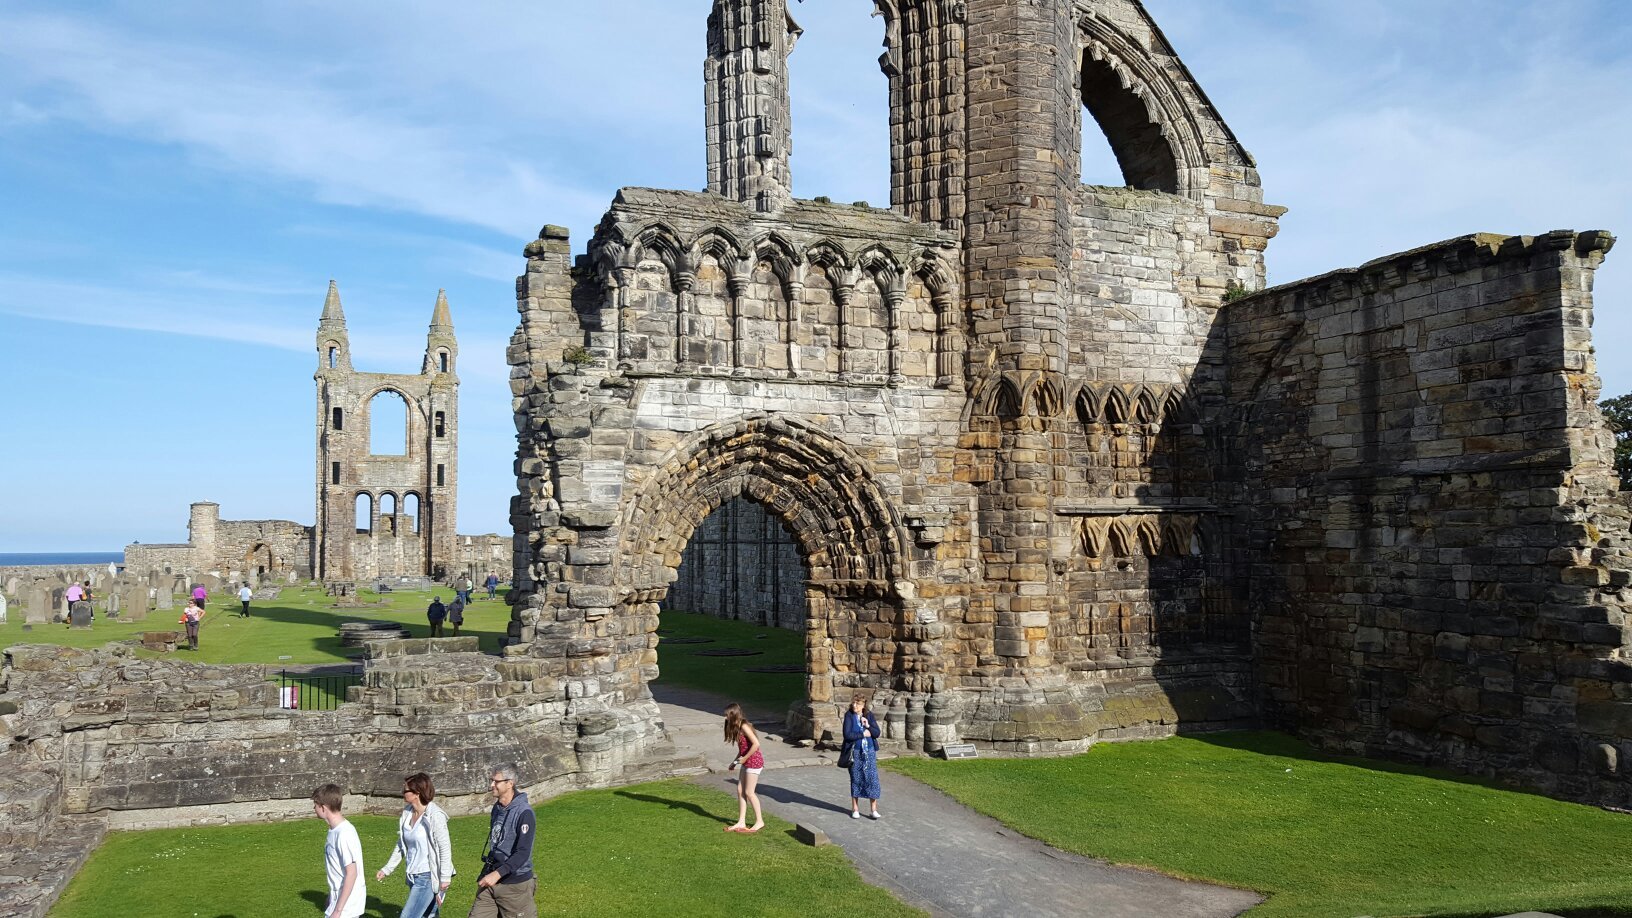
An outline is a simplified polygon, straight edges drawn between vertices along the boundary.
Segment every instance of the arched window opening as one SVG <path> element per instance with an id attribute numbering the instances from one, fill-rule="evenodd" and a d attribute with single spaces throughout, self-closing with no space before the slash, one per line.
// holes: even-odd
<path id="1" fill-rule="evenodd" d="M 392 492 L 384 492 L 380 498 L 380 512 L 382 527 L 392 535 L 396 535 L 398 531 L 397 510 L 397 498 Z"/>
<path id="2" fill-rule="evenodd" d="M 332 343 L 328 347 L 327 353 L 328 365 L 329 368 L 336 368 L 338 359 L 338 347 Z"/>
<path id="3" fill-rule="evenodd" d="M 441 351 L 439 354 L 439 364 L 440 372 L 446 373 L 449 369 L 449 355 L 447 351 Z"/>
<path id="4" fill-rule="evenodd" d="M 373 530 L 373 503 L 371 495 L 366 492 L 361 492 L 355 498 L 356 533 L 361 534 L 370 534 Z"/>
<path id="5" fill-rule="evenodd" d="M 343 430 L 343 409 L 335 406 L 332 410 L 332 418 L 331 423 L 332 429 L 338 431 Z"/>
<path id="6" fill-rule="evenodd" d="M 407 518 L 405 522 L 405 528 L 416 534 L 421 533 L 421 516 L 420 499 L 417 493 L 408 491 L 403 500 L 403 511 Z"/>
<path id="7" fill-rule="evenodd" d="M 437 438 L 441 438 L 445 436 L 445 412 L 437 411 L 434 416 L 434 433 Z"/>
<path id="8" fill-rule="evenodd" d="M 392 390 L 383 390 L 371 398 L 369 405 L 370 439 L 369 452 L 373 455 L 407 455 L 408 407 L 406 400 L 400 393 Z"/>
<path id="9" fill-rule="evenodd" d="M 839 203 L 865 201 L 874 207 L 890 207 L 891 131 L 888 77 L 881 71 L 879 19 L 868 20 L 866 5 L 807 3 L 792 10 L 804 30 L 788 60 L 793 141 L 790 165 L 796 197 L 826 196 Z"/>
<path id="10" fill-rule="evenodd" d="M 688 612 L 803 632 L 808 614 L 805 587 L 809 574 L 795 539 L 780 518 L 755 501 L 739 496 L 726 502 L 699 525 L 685 547 L 676 579 L 661 604 L 662 611 Z"/>
<path id="11" fill-rule="evenodd" d="M 1093 59 L 1092 54 L 1085 54 L 1082 69 L 1082 97 L 1089 117 L 1084 118 L 1082 166 L 1083 180 L 1091 184 L 1114 184 L 1103 179 L 1113 173 L 1111 163 L 1122 178 L 1121 184 L 1136 189 L 1176 193 L 1180 190 L 1177 163 L 1171 146 L 1158 123 L 1154 123 L 1143 99 L 1129 89 L 1109 63 Z M 1105 145 L 1093 137 L 1097 133 L 1102 134 Z"/>

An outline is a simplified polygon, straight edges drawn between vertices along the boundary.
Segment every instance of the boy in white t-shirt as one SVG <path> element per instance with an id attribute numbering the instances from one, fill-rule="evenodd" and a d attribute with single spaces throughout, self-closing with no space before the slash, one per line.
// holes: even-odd
<path id="1" fill-rule="evenodd" d="M 364 878 L 360 840 L 354 827 L 341 814 L 344 790 L 333 783 L 320 786 L 312 794 L 315 815 L 329 826 L 324 850 L 329 896 L 325 911 L 326 918 L 359 918 L 364 912 L 366 897 L 366 883 Z"/>

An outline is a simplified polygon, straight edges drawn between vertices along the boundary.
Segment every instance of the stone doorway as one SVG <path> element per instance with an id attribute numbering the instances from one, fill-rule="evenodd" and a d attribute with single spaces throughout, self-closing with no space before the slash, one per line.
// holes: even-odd
<path id="1" fill-rule="evenodd" d="M 789 711 L 785 731 L 792 737 L 818 737 L 837 728 L 840 696 L 859 688 L 875 693 L 908 690 L 904 661 L 917 657 L 917 641 L 909 623 L 909 600 L 902 595 L 903 563 L 899 523 L 890 502 L 864 462 L 834 438 L 814 428 L 780 418 L 754 418 L 706 431 L 666 457 L 635 495 L 622 533 L 620 574 L 626 595 L 623 610 L 633 628 L 648 633 L 645 680 L 657 675 L 660 619 L 671 589 L 680 581 L 688 547 L 722 506 L 750 520 L 761 514 L 786 535 L 786 541 L 800 559 L 805 623 L 805 700 Z M 790 571 L 783 565 L 784 591 Z"/>

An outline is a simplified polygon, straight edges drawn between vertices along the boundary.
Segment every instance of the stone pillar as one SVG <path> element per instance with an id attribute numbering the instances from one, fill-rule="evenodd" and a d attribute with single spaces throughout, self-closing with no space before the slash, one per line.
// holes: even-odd
<path id="1" fill-rule="evenodd" d="M 791 199 L 791 127 L 787 61 L 801 30 L 788 12 L 786 0 L 716 0 L 708 20 L 708 56 L 705 66 L 708 190 L 767 212 L 776 210 Z"/>

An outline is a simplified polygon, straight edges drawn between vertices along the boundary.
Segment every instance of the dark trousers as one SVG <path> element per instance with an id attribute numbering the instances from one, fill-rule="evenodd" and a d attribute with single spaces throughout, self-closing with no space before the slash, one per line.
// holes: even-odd
<path id="1" fill-rule="evenodd" d="M 250 613 L 250 601 L 244 600 L 242 603 L 242 608 L 241 617 L 249 617 Z"/>
<path id="2" fill-rule="evenodd" d="M 443 637 L 443 619 L 430 620 L 430 637 Z"/>
<path id="3" fill-rule="evenodd" d="M 199 621 L 189 621 L 185 623 L 186 636 L 191 650 L 196 650 L 198 647 L 199 635 Z"/>

